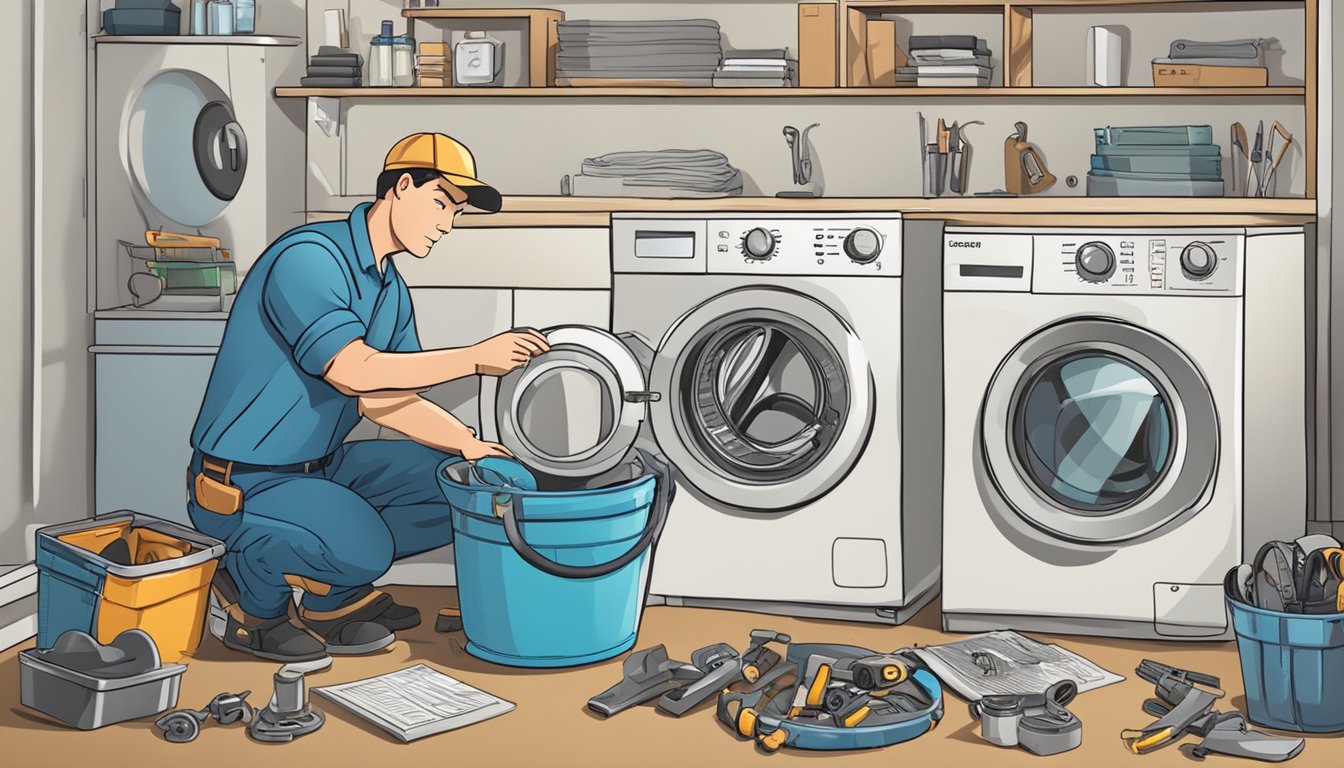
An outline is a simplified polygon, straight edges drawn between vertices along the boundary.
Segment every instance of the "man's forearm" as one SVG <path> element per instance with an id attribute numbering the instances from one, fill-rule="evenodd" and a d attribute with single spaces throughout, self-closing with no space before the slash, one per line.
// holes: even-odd
<path id="1" fill-rule="evenodd" d="M 445 409 L 416 395 L 406 395 L 383 398 L 360 398 L 361 412 L 371 420 L 380 425 L 397 431 L 415 441 L 443 451 L 460 453 L 463 446 L 476 438 L 474 432 Z"/>
<path id="2" fill-rule="evenodd" d="M 475 361 L 470 347 L 401 353 L 382 352 L 358 341 L 344 348 L 333 360 L 327 372 L 328 379 L 353 392 L 360 393 L 388 390 L 423 390 L 444 382 L 476 374 Z"/>

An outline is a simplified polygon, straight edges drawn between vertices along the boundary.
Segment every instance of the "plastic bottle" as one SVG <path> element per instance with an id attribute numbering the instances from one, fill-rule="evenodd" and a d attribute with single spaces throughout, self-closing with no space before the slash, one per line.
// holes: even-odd
<path id="1" fill-rule="evenodd" d="M 368 85 L 373 87 L 386 86 L 391 86 L 393 81 L 393 43 L 392 20 L 383 20 L 381 34 L 372 38 L 369 60 L 369 72 Z"/>
<path id="2" fill-rule="evenodd" d="M 413 86 L 415 81 L 414 61 L 416 42 L 410 35 L 408 30 L 407 34 L 399 35 L 394 38 L 393 47 L 393 85 L 399 87 L 406 87 Z"/>
<path id="3" fill-rule="evenodd" d="M 235 7 L 235 33 L 242 35 L 251 35 L 255 33 L 256 0 L 232 0 Z"/>
<path id="4" fill-rule="evenodd" d="M 208 0 L 191 0 L 191 15 L 190 19 L 192 35 L 206 35 L 208 32 Z"/>
<path id="5" fill-rule="evenodd" d="M 210 0 L 209 7 L 209 14 L 208 35 L 234 35 L 235 10 L 230 0 Z"/>

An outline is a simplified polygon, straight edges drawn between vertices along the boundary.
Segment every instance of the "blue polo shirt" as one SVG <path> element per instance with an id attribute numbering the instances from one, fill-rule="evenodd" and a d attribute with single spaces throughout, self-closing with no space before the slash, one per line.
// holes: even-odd
<path id="1" fill-rule="evenodd" d="M 335 451 L 359 421 L 357 398 L 342 394 L 321 377 L 329 361 L 351 341 L 362 338 L 368 346 L 382 351 L 411 352 L 420 350 L 408 288 L 388 257 L 381 273 L 372 252 L 366 220 L 369 203 L 355 206 L 348 219 L 307 225 L 289 231 L 271 244 L 248 273 L 236 296 L 191 439 L 192 447 L 217 458 L 274 466 L 313 460 Z"/>

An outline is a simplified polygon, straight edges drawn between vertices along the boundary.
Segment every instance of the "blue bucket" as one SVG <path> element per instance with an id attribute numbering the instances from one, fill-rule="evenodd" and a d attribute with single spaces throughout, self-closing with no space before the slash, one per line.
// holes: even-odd
<path id="1" fill-rule="evenodd" d="M 1226 576 L 1225 598 L 1230 610 L 1239 653 L 1249 719 L 1256 724 L 1276 729 L 1313 733 L 1332 733 L 1344 731 L 1344 613 L 1322 614 L 1300 614 L 1268 610 L 1249 605 L 1235 597 L 1236 568 Z"/>
<path id="2" fill-rule="evenodd" d="M 460 458 L 449 459 L 438 467 L 438 480 L 452 511 L 457 582 L 463 626 L 468 639 L 466 650 L 476 658 L 511 666 L 545 668 L 574 666 L 613 658 L 634 646 L 646 596 L 653 549 L 665 523 L 674 485 L 668 467 L 640 450 L 640 467 L 625 465 L 633 479 L 607 487 L 569 491 L 539 491 L 489 484 Z"/>

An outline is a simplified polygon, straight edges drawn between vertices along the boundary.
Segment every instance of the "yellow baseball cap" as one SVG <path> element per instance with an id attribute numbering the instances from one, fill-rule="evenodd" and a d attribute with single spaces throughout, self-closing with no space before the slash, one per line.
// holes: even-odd
<path id="1" fill-rule="evenodd" d="M 397 142 L 387 154 L 383 171 L 409 169 L 431 169 L 439 172 L 449 181 L 467 193 L 469 203 L 475 208 L 492 213 L 500 211 L 502 200 L 498 191 L 476 177 L 476 166 L 473 155 L 463 144 L 448 136 L 440 133 L 418 133 L 406 137 Z"/>

